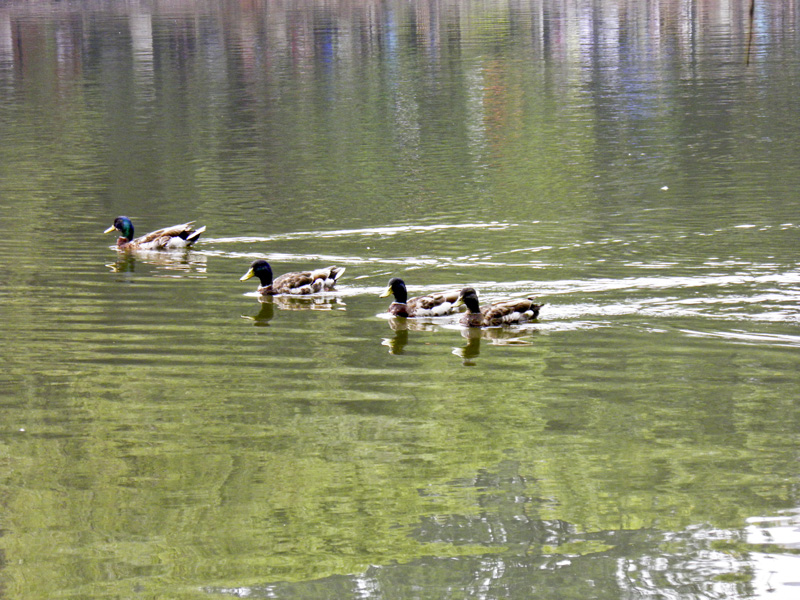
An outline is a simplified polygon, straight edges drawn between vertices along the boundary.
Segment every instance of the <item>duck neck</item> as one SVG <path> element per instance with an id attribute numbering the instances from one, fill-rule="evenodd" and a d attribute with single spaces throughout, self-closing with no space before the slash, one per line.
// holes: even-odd
<path id="1" fill-rule="evenodd" d="M 256 274 L 261 284 L 261 288 L 271 288 L 273 281 L 273 275 L 271 270 L 264 270 L 260 271 Z"/>
<path id="2" fill-rule="evenodd" d="M 467 312 L 471 314 L 481 314 L 479 302 L 475 299 L 469 299 L 464 302 L 467 308 Z"/>
<path id="3" fill-rule="evenodd" d="M 408 317 L 407 303 L 395 302 L 390 305 L 389 312 L 394 315 L 400 317 Z"/>

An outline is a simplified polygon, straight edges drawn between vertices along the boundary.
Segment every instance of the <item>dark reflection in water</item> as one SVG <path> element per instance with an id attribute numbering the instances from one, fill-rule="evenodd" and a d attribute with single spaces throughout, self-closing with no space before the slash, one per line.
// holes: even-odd
<path id="1" fill-rule="evenodd" d="M 397 326 L 391 323 L 390 324 L 394 332 L 394 336 L 391 338 L 385 338 L 382 340 L 382 344 L 389 347 L 390 354 L 403 354 L 409 342 L 409 329 L 405 326 Z M 399 318 L 394 318 L 399 322 Z"/>
<path id="2" fill-rule="evenodd" d="M 242 317 L 254 321 L 254 326 L 267 326 L 274 317 L 276 309 L 280 311 L 294 311 L 317 310 L 325 311 L 336 310 L 345 310 L 345 304 L 340 297 L 333 296 L 296 296 L 280 295 L 274 296 L 258 297 L 260 309 L 257 315 Z"/>
<path id="3" fill-rule="evenodd" d="M 454 354 L 461 357 L 465 366 L 473 366 L 477 363 L 473 360 L 478 357 L 480 353 L 481 343 L 481 339 L 485 332 L 475 328 L 463 328 L 462 336 L 466 338 L 467 342 L 465 346 L 453 350 Z"/>
<path id="4" fill-rule="evenodd" d="M 531 323 L 524 327 L 518 326 L 509 326 L 486 328 L 462 328 L 461 335 L 468 341 L 463 347 L 454 349 L 453 353 L 462 358 L 464 366 L 473 366 L 477 364 L 475 360 L 481 353 L 481 341 L 486 340 L 493 346 L 524 346 L 533 343 L 532 336 L 536 334 L 535 324 Z"/>
<path id="5" fill-rule="evenodd" d="M 758 546 L 748 544 L 733 532 L 699 527 L 667 535 L 655 529 L 582 532 L 564 521 L 539 519 L 527 512 L 534 509 L 529 498 L 517 497 L 513 500 L 522 511 L 501 511 L 502 517 L 491 517 L 487 514 L 470 518 L 456 515 L 427 520 L 413 533 L 414 537 L 432 545 L 451 544 L 463 548 L 495 546 L 498 551 L 463 557 L 457 561 L 445 558 L 428 557 L 400 565 L 375 565 L 358 574 L 297 583 L 273 583 L 237 588 L 210 588 L 210 592 L 259 598 L 290 597 L 321 597 L 326 593 L 341 597 L 353 596 L 382 597 L 386 590 L 392 590 L 392 597 L 413 598 L 421 588 L 430 596 L 445 597 L 457 588 L 467 597 L 531 598 L 533 589 L 536 597 L 582 600 L 588 598 L 611 600 L 623 597 L 668 597 L 678 588 L 682 597 L 720 599 L 752 595 L 755 589 L 746 583 L 748 562 L 741 554 L 731 553 L 731 549 L 758 551 Z M 708 577 L 709 570 L 727 573 L 729 577 Z M 686 560 L 687 553 L 695 555 L 694 559 Z M 644 554 L 631 558 L 644 549 Z"/>
<path id="6" fill-rule="evenodd" d="M 334 295 L 316 295 L 300 296 L 283 295 L 273 296 L 272 301 L 282 310 L 319 310 L 323 311 L 336 310 L 346 310 L 346 304 L 341 297 Z"/>
<path id="7" fill-rule="evenodd" d="M 264 327 L 268 326 L 270 321 L 275 317 L 275 304 L 271 298 L 267 298 L 260 300 L 259 305 L 260 306 L 259 311 L 255 316 L 247 316 L 243 315 L 243 318 L 248 319 L 253 321 L 253 325 L 257 327 Z"/>
<path id="8" fill-rule="evenodd" d="M 121 273 L 135 272 L 136 261 L 136 257 L 134 253 L 128 252 L 120 253 L 116 261 L 107 265 L 112 272 Z"/>
<path id="9" fill-rule="evenodd" d="M 163 251 L 147 251 L 138 250 L 134 251 L 117 251 L 117 260 L 107 265 L 113 273 L 133 273 L 136 269 L 137 262 L 154 267 L 158 270 L 168 272 L 182 272 L 188 274 L 201 274 L 207 271 L 207 258 L 200 254 L 187 250 Z"/>

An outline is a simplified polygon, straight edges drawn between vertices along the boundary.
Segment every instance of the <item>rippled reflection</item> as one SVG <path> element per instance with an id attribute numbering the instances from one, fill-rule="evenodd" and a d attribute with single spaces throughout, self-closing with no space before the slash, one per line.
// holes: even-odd
<path id="1" fill-rule="evenodd" d="M 264 327 L 268 326 L 270 321 L 275 317 L 275 304 L 272 298 L 266 298 L 259 301 L 259 312 L 255 315 L 251 316 L 247 315 L 242 315 L 243 318 L 253 321 L 253 325 L 257 327 Z"/>
<path id="2" fill-rule="evenodd" d="M 185 274 L 205 274 L 207 270 L 207 259 L 205 255 L 185 250 L 175 251 L 162 250 L 158 251 L 134 250 L 117 251 L 117 260 L 107 265 L 112 272 L 121 273 L 133 273 L 136 269 L 137 262 L 155 267 L 167 275 L 173 271 Z"/>
<path id="3" fill-rule="evenodd" d="M 273 301 L 276 307 L 282 310 L 320 310 L 324 311 L 337 310 L 346 310 L 346 305 L 342 298 L 336 295 L 315 295 L 303 296 L 281 295 L 273 296 Z"/>
<path id="4" fill-rule="evenodd" d="M 453 349 L 453 354 L 462 358 L 465 366 L 473 366 L 477 363 L 473 360 L 480 355 L 482 339 L 494 346 L 525 346 L 533 343 L 532 335 L 537 331 L 534 324 L 529 324 L 524 327 L 517 325 L 487 328 L 479 328 L 461 327 L 461 336 L 467 340 L 466 345 Z"/>

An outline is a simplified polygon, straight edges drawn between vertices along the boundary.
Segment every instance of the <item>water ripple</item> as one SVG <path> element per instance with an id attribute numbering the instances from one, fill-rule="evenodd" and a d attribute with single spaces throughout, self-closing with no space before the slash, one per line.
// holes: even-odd
<path id="1" fill-rule="evenodd" d="M 205 238 L 207 243 L 259 243 L 280 240 L 288 240 L 316 238 L 335 238 L 359 236 L 391 236 L 410 233 L 429 232 L 459 229 L 481 229 L 502 230 L 517 226 L 516 224 L 494 221 L 490 222 L 420 225 L 407 225 L 334 230 L 304 231 L 270 235 L 266 236 L 241 236 L 218 238 Z"/>

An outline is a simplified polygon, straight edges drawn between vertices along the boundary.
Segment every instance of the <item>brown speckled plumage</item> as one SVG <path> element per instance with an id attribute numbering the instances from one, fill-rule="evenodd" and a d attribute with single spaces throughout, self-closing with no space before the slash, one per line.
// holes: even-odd
<path id="1" fill-rule="evenodd" d="M 115 218 L 113 225 L 103 232 L 108 233 L 117 230 L 122 234 L 117 240 L 116 245 L 119 250 L 159 250 L 182 249 L 191 247 L 205 230 L 205 226 L 198 228 L 193 227 L 194 221 L 159 229 L 134 239 L 134 228 L 130 218 L 123 216 Z"/>
<path id="2" fill-rule="evenodd" d="M 507 300 L 496 302 L 480 307 L 477 293 L 473 288 L 467 287 L 461 291 L 457 305 L 467 305 L 467 313 L 461 317 L 460 323 L 469 327 L 489 327 L 517 323 L 522 323 L 537 318 L 540 310 L 543 305 L 534 303 L 532 297 L 516 300 Z"/>
<path id="3" fill-rule="evenodd" d="M 394 316 L 410 318 L 419 317 L 431 317 L 448 315 L 457 312 L 458 308 L 454 306 L 459 296 L 458 290 L 430 294 L 407 299 L 407 292 L 405 284 L 402 279 L 394 277 L 390 280 L 386 289 L 379 297 L 387 297 L 394 294 L 395 301 L 388 307 L 388 312 Z"/>
<path id="4" fill-rule="evenodd" d="M 274 279 L 270 265 L 264 260 L 260 259 L 253 262 L 247 273 L 240 278 L 241 282 L 247 280 L 254 276 L 259 278 L 261 284 L 257 290 L 262 295 L 289 294 L 296 295 L 305 295 L 334 289 L 337 279 L 344 273 L 345 268 L 332 266 L 311 271 L 286 273 Z"/>

